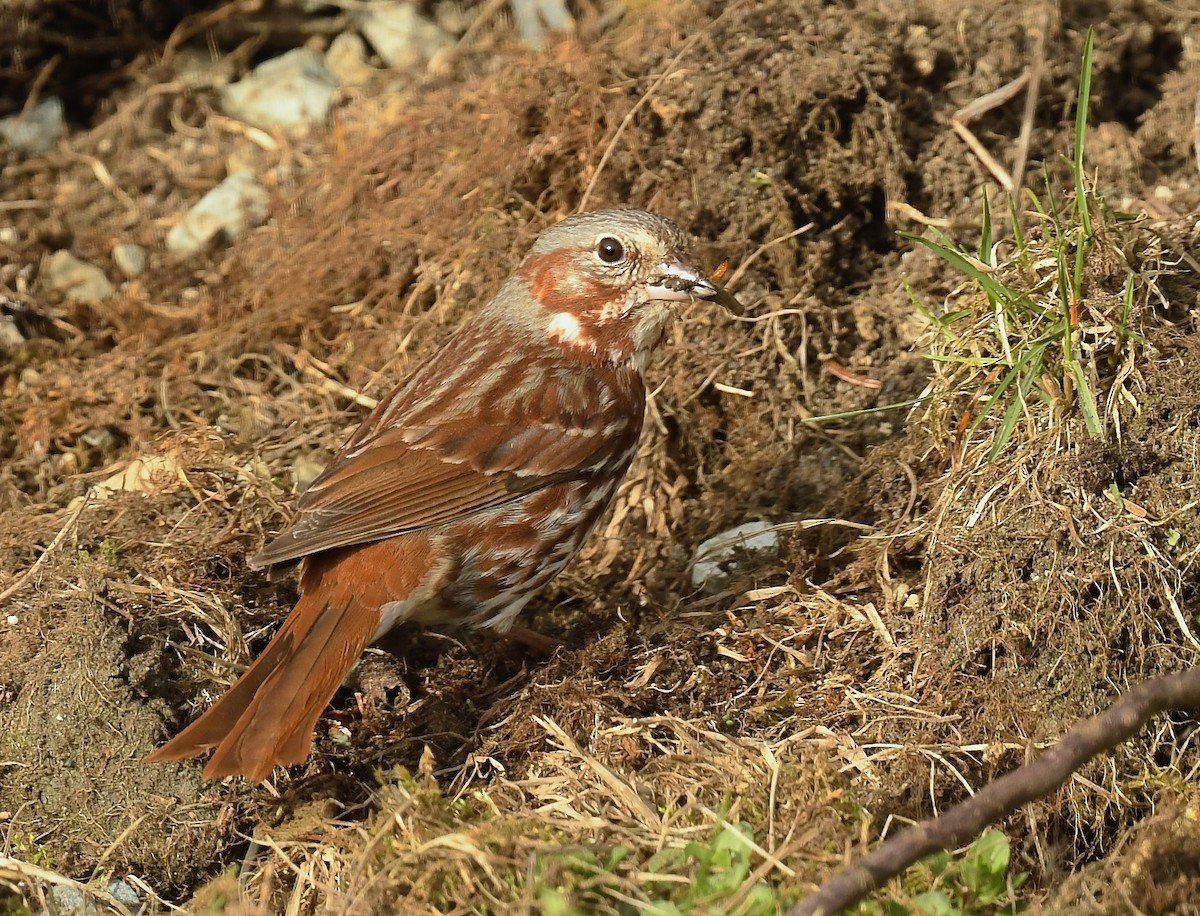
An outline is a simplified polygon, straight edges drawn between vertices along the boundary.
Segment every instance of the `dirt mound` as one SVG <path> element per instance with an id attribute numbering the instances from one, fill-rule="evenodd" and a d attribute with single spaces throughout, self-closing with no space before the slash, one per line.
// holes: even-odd
<path id="1" fill-rule="evenodd" d="M 1140 302 L 1145 349 L 1110 408 L 1121 435 L 1037 439 L 990 465 L 951 456 L 971 392 L 947 396 L 942 417 L 906 410 L 932 384 L 923 326 L 904 283 L 930 303 L 956 292 L 963 277 L 895 232 L 939 226 L 956 238 L 978 239 L 985 169 L 949 125 L 954 112 L 1042 60 L 1028 155 L 1062 189 L 1086 10 L 908 3 L 880 1 L 857 11 L 815 2 L 634 4 L 618 26 L 533 53 L 512 47 L 462 58 L 454 74 L 346 92 L 328 132 L 265 139 L 217 114 L 213 81 L 188 87 L 160 69 L 131 69 L 94 125 L 40 158 L 0 151 L 11 234 L 0 235 L 0 293 L 20 340 L 0 365 L 0 551 L 8 624 L 0 623 L 0 798 L 11 855 L 81 878 L 135 874 L 164 899 L 184 899 L 229 864 L 243 862 L 243 886 L 270 907 L 379 906 L 403 893 L 414 908 L 533 909 L 559 893 L 589 910 L 674 897 L 708 849 L 744 866 L 742 898 L 779 904 L 894 816 L 922 816 L 1007 768 L 1130 682 L 1195 661 L 1196 440 L 1194 286 L 1176 274 L 1197 249 L 1179 221 L 1111 239 L 1130 265 L 1156 278 L 1160 301 Z M 309 479 L 367 408 L 488 297 L 537 233 L 583 203 L 631 203 L 668 214 L 693 234 L 706 264 L 732 257 L 744 319 L 692 308 L 672 330 L 652 374 L 647 436 L 613 514 L 582 559 L 532 606 L 533 626 L 568 637 L 574 648 L 548 661 L 473 636 L 406 631 L 365 663 L 322 721 L 313 758 L 266 787 L 200 784 L 197 766 L 144 767 L 142 757 L 231 683 L 296 597 L 292 583 L 271 583 L 244 562 L 286 520 L 297 484 Z M 1182 15 L 1117 2 L 1098 28 L 1089 157 L 1113 206 L 1171 218 L 1200 204 L 1183 112 L 1196 84 Z M 1182 878 L 1134 873 L 1137 823 L 1162 797 L 1189 799 L 1183 775 L 1196 764 L 1183 718 L 1095 767 L 1012 829 L 1040 900 L 1064 871 L 1099 858 L 1078 901 L 1116 884 L 1183 901 Z M 236 165 L 253 168 L 272 193 L 272 220 L 231 244 L 178 261 L 162 252 L 162 237 L 186 207 Z M 106 266 L 113 243 L 126 239 L 151 249 L 150 268 L 105 303 L 60 302 L 38 283 L 41 258 L 59 247 Z M 746 559 L 721 593 L 697 594 L 688 577 L 693 549 L 712 534 L 757 519 L 793 533 L 781 556 Z M 975 135 L 1005 160 L 1024 123 L 1017 99 L 970 123 Z M 171 64 L 194 75 L 208 52 L 184 44 Z M 1119 296 L 1124 274 L 1095 285 L 1094 295 Z"/>

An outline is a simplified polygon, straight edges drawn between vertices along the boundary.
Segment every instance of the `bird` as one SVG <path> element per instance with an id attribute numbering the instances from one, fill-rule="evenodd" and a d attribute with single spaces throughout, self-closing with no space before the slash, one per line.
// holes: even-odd
<path id="1" fill-rule="evenodd" d="M 637 451 L 646 404 L 645 367 L 669 320 L 687 301 L 708 300 L 735 311 L 738 300 L 694 264 L 684 232 L 666 217 L 635 209 L 610 209 L 576 214 L 544 230 L 492 300 L 458 328 L 446 344 L 380 401 L 300 497 L 293 522 L 249 562 L 276 575 L 298 565 L 300 598 L 260 656 L 210 708 L 147 758 L 153 761 L 183 760 L 215 748 L 202 773 L 210 779 L 238 776 L 264 782 L 276 767 L 302 763 L 309 757 L 317 720 L 368 645 L 402 622 L 460 626 L 491 631 L 548 651 L 563 643 L 515 624 L 526 603 L 573 559 L 611 502 Z"/>

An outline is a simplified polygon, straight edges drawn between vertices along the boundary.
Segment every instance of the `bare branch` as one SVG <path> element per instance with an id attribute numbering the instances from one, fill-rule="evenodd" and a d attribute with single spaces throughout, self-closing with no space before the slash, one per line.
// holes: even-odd
<path id="1" fill-rule="evenodd" d="M 829 916 L 852 905 L 928 854 L 965 845 L 996 821 L 1018 810 L 1021 806 L 1047 794 L 1064 784 L 1076 770 L 1097 754 L 1111 750 L 1141 730 L 1150 718 L 1166 710 L 1200 708 L 1200 667 L 1152 679 L 1127 692 L 1105 710 L 1071 729 L 1058 744 L 1027 764 L 990 783 L 973 796 L 942 815 L 910 827 L 838 873 L 789 911 L 788 916 Z"/>

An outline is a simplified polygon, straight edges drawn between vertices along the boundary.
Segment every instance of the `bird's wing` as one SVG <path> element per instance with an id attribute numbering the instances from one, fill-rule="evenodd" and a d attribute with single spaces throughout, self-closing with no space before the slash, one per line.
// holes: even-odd
<path id="1" fill-rule="evenodd" d="M 450 522 L 512 502 L 555 483 L 588 477 L 629 447 L 641 429 L 620 430 L 612 423 L 595 421 L 582 425 L 565 425 L 553 419 L 510 416 L 500 412 L 484 410 L 476 417 L 459 417 L 433 428 L 389 425 L 364 435 L 362 429 L 301 497 L 295 521 L 251 561 L 256 567 L 287 563 L 319 551 L 373 541 Z M 377 411 L 362 424 L 365 429 L 382 414 Z"/>

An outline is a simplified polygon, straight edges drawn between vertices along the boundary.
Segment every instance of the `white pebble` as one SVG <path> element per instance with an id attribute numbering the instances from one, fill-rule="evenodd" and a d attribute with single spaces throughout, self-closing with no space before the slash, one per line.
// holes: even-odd
<path id="1" fill-rule="evenodd" d="M 733 560 L 739 550 L 759 554 L 776 553 L 780 545 L 780 534 L 775 525 L 764 520 L 746 523 L 727 530 L 707 539 L 698 546 L 694 556 L 691 577 L 693 587 L 711 589 L 718 588 L 729 577 L 729 573 L 736 565 Z"/>

